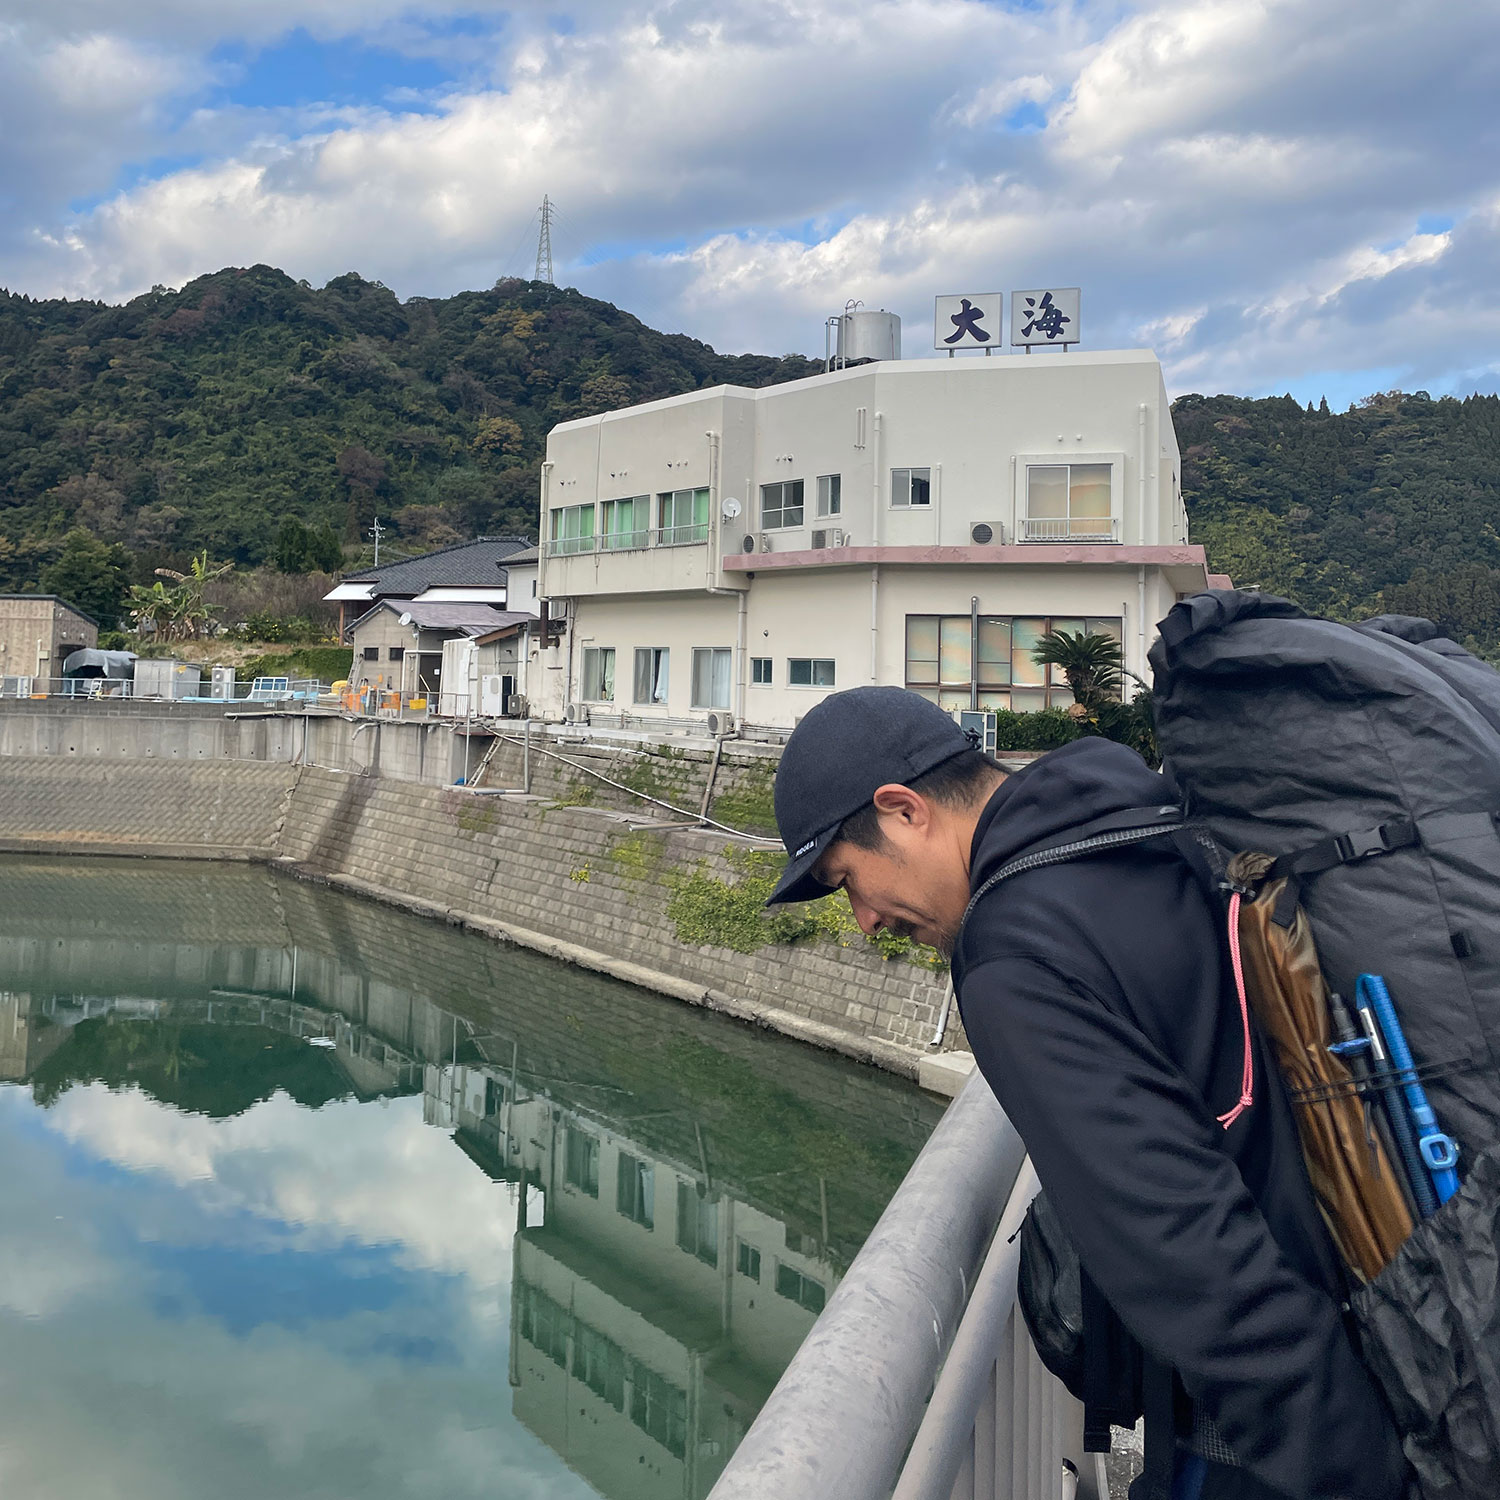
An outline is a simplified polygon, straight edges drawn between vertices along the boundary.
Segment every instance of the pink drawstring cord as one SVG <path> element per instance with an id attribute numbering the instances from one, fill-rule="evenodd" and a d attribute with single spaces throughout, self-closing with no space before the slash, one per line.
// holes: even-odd
<path id="1" fill-rule="evenodd" d="M 1222 1127 L 1227 1130 L 1254 1101 L 1254 1079 L 1251 1032 L 1247 996 L 1242 967 L 1238 926 L 1241 897 L 1236 891 L 1230 898 L 1228 912 L 1228 938 L 1234 980 L 1242 1019 L 1243 1041 L 1243 1067 L 1240 1099 L 1233 1109 L 1217 1117 Z"/>

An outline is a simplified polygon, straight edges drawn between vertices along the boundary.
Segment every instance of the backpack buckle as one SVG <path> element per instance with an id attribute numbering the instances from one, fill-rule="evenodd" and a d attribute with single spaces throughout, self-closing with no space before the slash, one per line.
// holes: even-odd
<path id="1" fill-rule="evenodd" d="M 1337 836 L 1333 842 L 1341 863 L 1347 863 L 1385 853 L 1392 847 L 1387 839 L 1385 826 Z"/>

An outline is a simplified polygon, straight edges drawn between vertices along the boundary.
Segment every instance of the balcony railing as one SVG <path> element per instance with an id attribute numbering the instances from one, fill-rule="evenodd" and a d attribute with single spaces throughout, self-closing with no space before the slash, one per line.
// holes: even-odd
<path id="1" fill-rule="evenodd" d="M 607 551 L 643 550 L 649 545 L 650 535 L 649 531 L 643 529 L 634 531 L 607 533 L 599 539 L 600 550 Z"/>
<path id="2" fill-rule="evenodd" d="M 1019 541 L 1024 542 L 1117 542 L 1119 538 L 1119 524 L 1117 519 L 1110 517 L 1028 517 L 1019 519 Z"/>
<path id="3" fill-rule="evenodd" d="M 564 556 L 591 553 L 595 550 L 597 538 L 591 536 L 551 538 L 547 545 L 547 556 Z"/>
<path id="4" fill-rule="evenodd" d="M 706 522 L 663 527 L 655 531 L 654 537 L 655 546 L 675 546 L 707 542 L 709 528 Z"/>

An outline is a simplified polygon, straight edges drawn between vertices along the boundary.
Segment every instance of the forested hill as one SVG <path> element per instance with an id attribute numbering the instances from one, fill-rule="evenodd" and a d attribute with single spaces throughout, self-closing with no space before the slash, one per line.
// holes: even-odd
<path id="1" fill-rule="evenodd" d="M 760 386 L 812 374 L 822 366 L 800 357 L 722 356 L 692 338 L 658 333 L 610 304 L 540 283 L 505 281 L 488 291 L 401 302 L 385 287 L 348 273 L 318 290 L 265 265 L 202 276 L 175 293 L 161 288 L 120 306 L 84 301 L 38 301 L 0 291 L 0 590 L 33 586 L 72 527 L 129 547 L 138 572 L 202 548 L 245 567 L 274 556 L 280 522 L 289 515 L 324 533 L 359 539 L 378 511 L 394 545 L 410 551 L 481 533 L 535 534 L 537 473 L 548 429 L 562 420 L 724 382 Z"/>
<path id="2" fill-rule="evenodd" d="M 0 591 L 32 587 L 51 577 L 67 533 L 81 528 L 111 546 L 106 561 L 142 582 L 200 549 L 245 568 L 270 561 L 286 569 L 333 567 L 357 549 L 377 512 L 393 548 L 408 553 L 485 532 L 535 535 L 537 474 L 548 429 L 561 420 L 724 382 L 761 386 L 814 373 L 820 365 L 800 357 L 722 356 L 691 338 L 658 333 L 619 309 L 571 290 L 514 280 L 444 299 L 399 300 L 385 287 L 348 273 L 318 290 L 265 265 L 200 277 L 177 292 L 158 289 L 121 306 L 82 301 L 39 301 L 0 292 Z M 1305 408 L 1291 398 L 1182 397 L 1173 405 L 1192 533 L 1218 570 L 1346 618 L 1388 608 L 1431 615 L 1490 649 L 1500 645 L 1500 397 L 1433 400 L 1421 393 L 1376 395 L 1345 412 Z"/>
<path id="3" fill-rule="evenodd" d="M 1240 582 L 1289 596 L 1310 609 L 1349 619 L 1387 610 L 1435 617 L 1453 633 L 1492 651 L 1500 642 L 1500 396 L 1435 399 L 1421 393 L 1373 395 L 1344 413 L 1305 408 L 1292 398 L 1180 397 L 1173 405 L 1191 537 L 1206 545 L 1212 565 Z"/>

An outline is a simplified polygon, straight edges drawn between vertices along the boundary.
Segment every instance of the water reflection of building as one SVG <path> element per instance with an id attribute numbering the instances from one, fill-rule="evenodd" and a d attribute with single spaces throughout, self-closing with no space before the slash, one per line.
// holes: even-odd
<path id="1" fill-rule="evenodd" d="M 818 1243 L 804 1238 L 715 1178 L 705 1149 L 696 1163 L 664 1157 L 629 1134 L 629 1124 L 540 1092 L 529 1096 L 502 1068 L 428 1065 L 424 1077 L 424 1119 L 452 1131 L 476 1159 L 487 1153 L 492 1174 L 536 1185 L 546 1207 L 517 1234 L 512 1284 L 512 1376 L 515 1415 L 611 1500 L 677 1494 L 695 1500 L 707 1493 L 829 1294 L 839 1274 Z"/>

